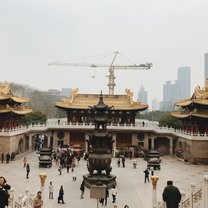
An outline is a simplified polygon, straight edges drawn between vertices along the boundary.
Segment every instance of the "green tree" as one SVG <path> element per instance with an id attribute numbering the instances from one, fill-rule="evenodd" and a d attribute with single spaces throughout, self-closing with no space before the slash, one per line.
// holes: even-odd
<path id="1" fill-rule="evenodd" d="M 171 127 L 176 129 L 180 129 L 182 126 L 182 122 L 178 119 L 177 119 L 172 116 L 171 116 L 169 112 L 166 113 L 160 117 L 159 122 L 159 126 L 166 126 Z"/>
<path id="2" fill-rule="evenodd" d="M 23 126 L 27 126 L 31 124 L 39 124 L 37 123 L 41 124 L 45 123 L 47 119 L 46 115 L 40 112 L 33 112 L 29 114 L 28 114 L 23 117 L 22 116 L 21 123 Z"/>

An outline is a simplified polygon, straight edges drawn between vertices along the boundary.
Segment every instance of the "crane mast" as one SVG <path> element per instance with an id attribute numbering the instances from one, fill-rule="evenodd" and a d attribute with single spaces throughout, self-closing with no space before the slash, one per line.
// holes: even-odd
<path id="1" fill-rule="evenodd" d="M 115 78 L 114 71 L 117 70 L 139 70 L 137 69 L 143 70 L 147 70 L 151 68 L 152 67 L 152 63 L 141 64 L 137 65 L 138 64 L 128 65 L 114 65 L 115 60 L 117 56 L 119 53 L 120 52 L 116 51 L 112 61 L 110 65 L 104 64 L 97 64 L 81 63 L 77 63 L 59 62 L 49 62 L 48 65 L 51 66 L 85 66 L 93 68 L 102 67 L 104 68 L 107 67 L 109 68 L 109 75 L 107 76 L 109 79 L 109 81 L 107 85 L 109 89 L 109 95 L 113 95 L 114 94 L 115 82 L 116 76 Z"/>

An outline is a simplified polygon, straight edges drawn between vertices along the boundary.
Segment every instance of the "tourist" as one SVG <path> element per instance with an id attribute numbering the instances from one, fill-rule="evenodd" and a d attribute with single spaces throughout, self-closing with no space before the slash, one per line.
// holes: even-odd
<path id="1" fill-rule="evenodd" d="M 83 181 L 80 187 L 81 193 L 81 194 L 80 198 L 83 199 L 84 197 L 85 188 L 84 181 Z"/>
<path id="2" fill-rule="evenodd" d="M 15 153 L 13 151 L 11 154 L 11 161 L 13 161 L 15 157 Z"/>
<path id="3" fill-rule="evenodd" d="M 9 196 L 8 190 L 10 190 L 11 186 L 7 184 L 6 185 L 6 181 L 4 177 L 0 176 L 0 208 L 6 208 L 4 207 L 8 206 L 8 202 Z"/>
<path id="4" fill-rule="evenodd" d="M 42 208 L 43 203 L 42 196 L 42 192 L 40 191 L 38 191 L 36 196 L 33 200 L 33 208 Z"/>
<path id="5" fill-rule="evenodd" d="M 112 197 L 113 198 L 112 203 L 115 203 L 116 201 L 117 189 L 115 185 L 114 185 L 111 191 Z"/>
<path id="6" fill-rule="evenodd" d="M 59 175 L 62 175 L 62 166 L 60 165 L 58 169 L 59 173 Z"/>
<path id="7" fill-rule="evenodd" d="M 28 180 L 30 171 L 30 167 L 29 163 L 27 163 L 26 168 L 26 177 Z"/>
<path id="8" fill-rule="evenodd" d="M 5 159 L 4 153 L 1 154 L 1 158 L 2 164 L 4 161 L 4 157 Z"/>
<path id="9" fill-rule="evenodd" d="M 53 199 L 53 186 L 52 182 L 50 182 L 49 187 L 49 199 Z"/>
<path id="10" fill-rule="evenodd" d="M 178 188 L 174 186 L 173 185 L 173 181 L 167 181 L 167 185 L 164 189 L 162 196 L 163 197 L 163 201 L 166 202 L 166 207 L 169 208 L 178 208 L 179 206 L 179 204 L 181 200 L 181 194 Z"/>
<path id="11" fill-rule="evenodd" d="M 145 175 L 145 179 L 144 183 L 146 183 L 147 180 L 149 183 L 149 172 L 148 168 L 147 168 L 143 171 Z"/>
<path id="12" fill-rule="evenodd" d="M 100 201 L 100 202 L 103 207 L 104 204 L 104 200 L 105 202 L 105 207 L 107 204 L 107 199 L 109 196 L 109 192 L 107 187 L 105 193 L 105 198 L 101 198 Z"/>
<path id="13" fill-rule="evenodd" d="M 25 169 L 27 162 L 27 160 L 25 156 L 24 155 L 23 162 L 23 166 Z"/>
<path id="14" fill-rule="evenodd" d="M 122 156 L 122 163 L 124 169 L 125 167 L 125 158 L 126 157 Z"/>
<path id="15" fill-rule="evenodd" d="M 6 155 L 6 163 L 9 163 L 10 159 L 10 156 L 9 151 Z"/>
<path id="16" fill-rule="evenodd" d="M 124 208 L 129 208 L 129 206 L 127 205 L 125 205 Z"/>
<path id="17" fill-rule="evenodd" d="M 64 199 L 63 201 L 64 192 L 62 184 L 59 190 L 58 202 L 59 204 L 61 200 L 62 204 L 65 204 Z"/>
<path id="18" fill-rule="evenodd" d="M 120 159 L 120 155 L 117 160 L 117 164 L 119 168 L 120 166 L 120 161 L 121 163 Z"/>

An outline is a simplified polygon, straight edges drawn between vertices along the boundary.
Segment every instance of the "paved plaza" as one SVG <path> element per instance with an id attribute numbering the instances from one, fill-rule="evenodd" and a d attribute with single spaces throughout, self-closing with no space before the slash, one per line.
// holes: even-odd
<path id="1" fill-rule="evenodd" d="M 61 176 L 60 174 L 59 176 L 58 167 L 54 162 L 52 168 L 39 168 L 38 163 L 38 155 L 34 152 L 26 154 L 27 159 L 30 164 L 31 168 L 29 179 L 26 179 L 26 171 L 23 167 L 23 157 L 9 163 L 10 164 L 2 163 L 0 165 L 0 174 L 6 178 L 8 183 L 15 189 L 15 197 L 24 192 L 27 187 L 34 195 L 40 188 L 39 173 L 44 172 L 48 174 L 44 188 L 43 187 L 44 207 L 57 208 L 55 207 L 72 208 L 76 208 L 80 207 L 89 208 L 97 207 L 97 203 L 96 199 L 91 199 L 89 189 L 85 189 L 84 199 L 80 199 L 80 190 L 79 188 L 83 178 L 82 175 L 87 173 L 86 162 L 83 158 L 75 169 L 77 180 L 73 182 L 71 170 L 68 174 L 64 168 Z M 116 175 L 117 179 L 117 187 L 118 191 L 116 203 L 113 205 L 111 193 L 108 200 L 107 208 L 113 208 L 115 204 L 120 208 L 123 208 L 126 203 L 131 208 L 151 208 L 152 200 L 152 183 L 144 183 L 144 175 L 143 171 L 146 167 L 147 163 L 141 158 L 137 158 L 138 164 L 136 169 L 134 169 L 132 163 L 133 161 L 127 158 L 126 161 L 126 167 L 117 167 L 116 158 L 113 158 L 112 163 L 112 174 Z M 195 165 L 182 162 L 175 158 L 170 156 L 162 156 L 161 171 L 155 171 L 155 175 L 159 176 L 159 179 L 157 187 L 157 195 L 158 201 L 162 200 L 161 195 L 163 190 L 166 185 L 167 180 L 173 180 L 175 185 L 179 188 L 181 192 L 189 193 L 191 183 L 195 183 L 199 186 L 202 185 L 203 179 L 203 175 L 208 174 L 208 166 L 204 165 Z M 66 204 L 57 204 L 58 191 L 62 184 L 65 192 L 64 199 Z M 51 180 L 54 185 L 54 200 L 48 200 L 48 187 Z M 103 207 L 100 204 L 99 207 Z"/>

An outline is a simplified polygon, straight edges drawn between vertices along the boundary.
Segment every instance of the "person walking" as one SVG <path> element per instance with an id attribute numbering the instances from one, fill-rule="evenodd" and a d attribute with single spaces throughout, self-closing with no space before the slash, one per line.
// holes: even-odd
<path id="1" fill-rule="evenodd" d="M 164 202 L 166 203 L 166 207 L 169 208 L 178 208 L 179 206 L 179 204 L 181 200 L 181 194 L 179 190 L 176 186 L 173 186 L 173 181 L 167 181 L 167 186 L 164 188 L 162 196 Z"/>
<path id="2" fill-rule="evenodd" d="M 64 192 L 62 184 L 59 190 L 58 202 L 59 204 L 61 200 L 62 204 L 65 204 L 64 199 L 63 201 Z"/>
<path id="3" fill-rule="evenodd" d="M 85 188 L 84 181 L 81 183 L 80 190 L 81 190 L 81 194 L 80 198 L 83 199 L 84 197 Z"/>
<path id="4" fill-rule="evenodd" d="M 145 179 L 144 183 L 146 183 L 148 181 L 149 183 L 149 172 L 148 168 L 147 168 L 143 171 L 145 175 Z"/>
<path id="5" fill-rule="evenodd" d="M 113 200 L 112 199 L 112 203 L 115 203 L 116 201 L 117 189 L 115 185 L 114 185 L 111 191 Z"/>
<path id="6" fill-rule="evenodd" d="M 53 186 L 52 182 L 50 182 L 49 187 L 49 199 L 53 199 Z"/>
<path id="7" fill-rule="evenodd" d="M 40 191 L 38 191 L 36 196 L 33 200 L 33 208 L 42 208 L 43 203 L 42 196 L 42 192 Z"/>
<path id="8" fill-rule="evenodd" d="M 4 161 L 5 156 L 4 153 L 1 154 L 1 158 L 2 164 Z"/>
<path id="9" fill-rule="evenodd" d="M 126 157 L 122 156 L 122 163 L 124 169 L 125 167 L 125 158 Z"/>
<path id="10" fill-rule="evenodd" d="M 102 198 L 101 197 L 100 202 L 103 207 L 104 203 L 105 201 L 105 206 L 107 206 L 107 199 L 109 196 L 109 192 L 107 187 L 106 186 L 105 197 L 106 198 Z"/>
<path id="11" fill-rule="evenodd" d="M 24 155 L 23 162 L 23 166 L 25 169 L 27 162 L 27 160 L 25 156 Z"/>
<path id="12" fill-rule="evenodd" d="M 6 163 L 9 163 L 10 159 L 10 155 L 9 151 L 6 155 Z"/>
<path id="13" fill-rule="evenodd" d="M 30 167 L 29 163 L 27 163 L 26 168 L 26 178 L 29 179 Z"/>

